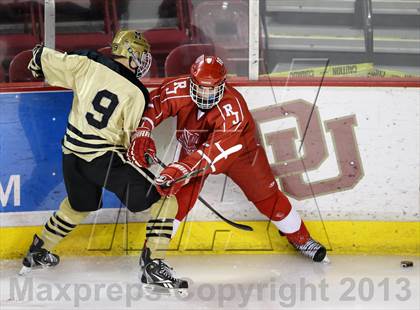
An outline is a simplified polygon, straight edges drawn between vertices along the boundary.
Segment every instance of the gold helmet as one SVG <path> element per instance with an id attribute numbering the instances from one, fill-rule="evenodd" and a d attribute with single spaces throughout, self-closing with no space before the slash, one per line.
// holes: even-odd
<path id="1" fill-rule="evenodd" d="M 143 34 L 137 31 L 133 30 L 121 30 L 116 33 L 112 42 L 112 54 L 117 56 L 121 56 L 129 59 L 129 64 L 130 68 L 136 70 L 136 75 L 138 79 L 146 75 L 151 65 L 152 57 L 150 51 L 150 46 Z"/>

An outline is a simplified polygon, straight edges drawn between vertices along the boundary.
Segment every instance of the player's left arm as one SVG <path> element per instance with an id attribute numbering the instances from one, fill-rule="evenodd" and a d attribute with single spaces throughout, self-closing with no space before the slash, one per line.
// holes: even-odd
<path id="1" fill-rule="evenodd" d="M 28 68 L 36 78 L 41 77 L 45 77 L 49 85 L 73 89 L 75 88 L 75 82 L 79 76 L 83 76 L 84 72 L 83 71 L 88 69 L 88 58 L 73 54 L 62 53 L 38 44 L 32 51 L 34 55 L 28 65 Z"/>
<path id="2" fill-rule="evenodd" d="M 32 57 L 27 67 L 28 70 L 31 71 L 32 75 L 36 78 L 44 78 L 44 74 L 42 70 L 41 56 L 43 51 L 44 47 L 43 45 L 37 44 L 32 50 Z"/>

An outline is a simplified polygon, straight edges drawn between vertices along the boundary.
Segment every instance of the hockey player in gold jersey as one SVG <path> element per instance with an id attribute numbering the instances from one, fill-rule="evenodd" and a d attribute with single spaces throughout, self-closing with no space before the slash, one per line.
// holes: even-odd
<path id="1" fill-rule="evenodd" d="M 146 178 L 147 170 L 137 170 L 125 160 L 125 154 L 130 144 L 130 136 L 139 125 L 144 110 L 149 101 L 149 94 L 146 88 L 139 80 L 150 69 L 151 61 L 150 46 L 142 34 L 133 30 L 121 30 L 115 36 L 112 43 L 113 60 L 93 51 L 80 51 L 69 53 L 63 53 L 38 45 L 33 50 L 33 57 L 28 66 L 35 77 L 44 77 L 49 85 L 73 89 L 74 96 L 66 130 L 62 143 L 63 161 L 63 173 L 67 196 L 61 203 L 58 210 L 49 218 L 40 236 L 35 235 L 27 254 L 23 261 L 22 274 L 35 267 L 45 267 L 57 265 L 60 257 L 52 253 L 53 248 L 81 222 L 89 213 L 102 208 L 102 189 L 105 188 L 114 193 L 131 212 L 143 211 L 159 203 L 160 196 L 153 185 Z"/>

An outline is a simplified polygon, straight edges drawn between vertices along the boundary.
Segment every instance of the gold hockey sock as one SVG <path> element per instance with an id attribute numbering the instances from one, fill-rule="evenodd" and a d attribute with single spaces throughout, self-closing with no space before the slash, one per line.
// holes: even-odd
<path id="1" fill-rule="evenodd" d="M 148 222 L 146 229 L 146 246 L 151 250 L 151 259 L 162 259 L 164 258 L 172 236 L 173 226 L 173 222 L 178 210 L 178 205 L 175 197 L 163 197 L 151 206 L 151 218 Z"/>
<path id="2" fill-rule="evenodd" d="M 44 242 L 44 248 L 50 251 L 67 235 L 91 212 L 80 212 L 73 209 L 70 205 L 68 198 L 66 197 L 62 202 L 58 211 L 54 212 L 54 213 L 50 218 L 45 225 L 43 230 L 41 234 L 41 238 Z"/>

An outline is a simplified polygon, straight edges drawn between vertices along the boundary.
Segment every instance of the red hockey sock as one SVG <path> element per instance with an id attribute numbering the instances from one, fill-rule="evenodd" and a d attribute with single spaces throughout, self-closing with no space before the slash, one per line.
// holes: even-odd
<path id="1" fill-rule="evenodd" d="M 300 227 L 296 232 L 290 233 L 282 233 L 285 235 L 289 242 L 293 243 L 294 244 L 301 245 L 305 243 L 309 240 L 310 236 L 310 235 L 303 221 L 301 221 L 301 223 Z"/>
<path id="2" fill-rule="evenodd" d="M 273 223 L 279 230 L 279 232 L 287 238 L 289 242 L 300 245 L 306 243 L 310 237 L 309 233 L 306 228 L 299 214 L 294 210 L 286 196 L 279 191 L 277 194 L 272 196 L 265 200 L 255 204 L 259 211 L 271 219 Z"/>

